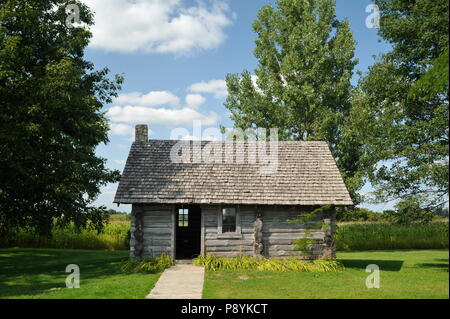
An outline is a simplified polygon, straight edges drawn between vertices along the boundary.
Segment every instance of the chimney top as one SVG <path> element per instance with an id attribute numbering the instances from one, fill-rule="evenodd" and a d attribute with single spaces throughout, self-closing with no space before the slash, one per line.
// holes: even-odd
<path id="1" fill-rule="evenodd" d="M 139 124 L 135 126 L 135 142 L 143 143 L 147 143 L 148 141 L 148 126 L 144 124 Z"/>

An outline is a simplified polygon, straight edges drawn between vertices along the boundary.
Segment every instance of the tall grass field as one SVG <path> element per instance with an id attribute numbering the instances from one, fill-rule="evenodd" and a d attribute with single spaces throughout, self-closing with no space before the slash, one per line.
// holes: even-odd
<path id="1" fill-rule="evenodd" d="M 127 216 L 113 215 L 110 219 L 108 224 L 106 224 L 102 233 L 98 234 L 96 230 L 91 230 L 87 229 L 80 232 L 76 232 L 75 228 L 71 225 L 64 228 L 55 228 L 51 237 L 41 236 L 33 232 L 23 230 L 6 237 L 0 237 L 0 247 L 42 248 L 78 249 L 111 250 L 126 250 L 129 248 L 128 239 L 128 232 L 130 228 L 130 221 Z"/>
<path id="2" fill-rule="evenodd" d="M 444 249 L 449 247 L 449 226 L 448 222 L 442 222 L 438 221 L 425 224 L 421 224 L 403 225 L 387 223 L 372 223 L 339 225 L 335 237 L 337 250 L 344 251 L 367 250 L 404 249 Z"/>

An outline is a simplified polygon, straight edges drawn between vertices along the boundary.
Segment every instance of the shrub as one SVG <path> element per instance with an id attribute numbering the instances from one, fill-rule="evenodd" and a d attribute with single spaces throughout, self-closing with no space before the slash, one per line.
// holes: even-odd
<path id="1" fill-rule="evenodd" d="M 309 261 L 300 260 L 295 258 L 277 259 L 276 258 L 270 259 L 263 258 L 259 259 L 249 256 L 242 256 L 229 258 L 223 257 L 218 257 L 211 255 L 197 257 L 194 261 L 195 265 L 203 266 L 208 270 L 214 271 L 225 270 L 245 270 L 268 271 L 273 271 L 284 272 L 289 271 L 312 272 L 335 272 L 342 271 L 344 268 L 343 264 L 336 260 L 324 259 Z"/>
<path id="2" fill-rule="evenodd" d="M 375 212 L 365 208 L 361 208 L 353 207 L 354 208 L 345 209 L 341 209 L 337 211 L 336 220 L 339 222 L 362 221 L 378 221 L 383 219 L 383 218 L 382 214 L 378 213 Z"/>
<path id="3" fill-rule="evenodd" d="M 174 260 L 170 256 L 166 254 L 162 254 L 159 258 L 148 258 L 141 260 L 133 260 L 131 259 L 124 262 L 121 266 L 121 271 L 128 273 L 154 273 L 163 271 L 163 270 L 172 266 L 175 264 Z"/>

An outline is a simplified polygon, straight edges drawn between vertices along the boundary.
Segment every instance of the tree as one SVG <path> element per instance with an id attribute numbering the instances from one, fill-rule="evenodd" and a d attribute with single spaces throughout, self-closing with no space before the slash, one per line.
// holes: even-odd
<path id="1" fill-rule="evenodd" d="M 92 63 L 84 59 L 83 52 L 89 41 L 91 34 L 87 28 L 73 28 L 66 26 L 66 8 L 68 4 L 76 4 L 80 10 L 80 21 L 88 26 L 93 25 L 93 15 L 86 6 L 77 1 L 55 0 L 3 0 L 0 4 L 0 153 L 0 232 L 20 227 L 34 228 L 43 234 L 50 234 L 55 220 L 62 225 L 73 222 L 78 229 L 89 225 L 100 230 L 107 215 L 105 207 L 95 208 L 90 205 L 98 194 L 100 186 L 118 180 L 119 172 L 107 170 L 105 159 L 95 156 L 95 148 L 100 143 L 107 143 L 108 122 L 101 110 L 103 103 L 109 103 L 119 88 L 123 78 L 117 75 L 114 81 L 107 78 L 108 68 L 95 71 Z"/>
<path id="2" fill-rule="evenodd" d="M 359 138 L 359 143 L 364 145 L 363 154 L 360 158 L 360 166 L 367 168 L 367 175 L 375 190 L 375 200 L 380 201 L 398 200 L 420 200 L 421 205 L 429 209 L 448 201 L 449 156 L 448 133 L 448 23 L 448 0 L 375 0 L 381 11 L 380 28 L 379 34 L 392 44 L 392 51 L 381 56 L 361 80 L 354 98 L 354 105 L 351 116 L 352 122 L 352 130 Z"/>
<path id="3" fill-rule="evenodd" d="M 350 142 L 344 143 L 343 123 L 351 108 L 350 98 L 352 89 L 350 81 L 356 61 L 354 57 L 355 44 L 347 21 L 338 21 L 335 16 L 335 0 L 278 0 L 276 10 L 271 4 L 259 9 L 257 20 L 252 24 L 257 36 L 254 54 L 258 61 L 258 66 L 254 71 L 254 76 L 247 69 L 240 74 L 228 74 L 226 78 L 228 96 L 225 105 L 231 112 L 231 118 L 238 129 L 261 128 L 279 128 L 279 138 L 285 140 L 324 140 L 328 142 L 354 199 L 356 199 L 356 190 L 362 186 L 359 177 L 355 175 L 357 169 L 358 145 Z"/>
<path id="4" fill-rule="evenodd" d="M 408 225 L 412 223 L 420 223 L 424 224 L 432 221 L 435 215 L 431 212 L 423 210 L 420 206 L 421 204 L 420 199 L 415 197 L 404 200 L 396 204 L 396 208 L 397 210 L 395 216 L 395 223 L 401 224 Z"/>

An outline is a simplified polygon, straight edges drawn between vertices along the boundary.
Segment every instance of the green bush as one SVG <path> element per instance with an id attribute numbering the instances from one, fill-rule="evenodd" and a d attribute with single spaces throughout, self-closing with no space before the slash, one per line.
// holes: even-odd
<path id="1" fill-rule="evenodd" d="M 163 270 L 172 266 L 175 264 L 174 260 L 170 256 L 166 254 L 162 254 L 159 258 L 148 258 L 141 260 L 133 260 L 131 259 L 124 262 L 121 266 L 121 271 L 128 273 L 154 273 L 163 271 Z"/>
<path id="2" fill-rule="evenodd" d="M 377 213 L 368 209 L 364 208 L 353 207 L 351 208 L 338 210 L 336 216 L 336 220 L 339 222 L 363 221 L 379 221 L 385 219 L 382 217 L 384 217 L 382 213 Z"/>
<path id="3" fill-rule="evenodd" d="M 426 224 L 418 223 L 414 223 L 407 225 L 391 223 L 372 223 L 358 224 L 338 225 L 335 236 L 336 246 L 338 250 L 371 250 L 394 249 L 444 249 L 449 247 L 449 227 L 448 222 L 432 222 Z"/>
<path id="4" fill-rule="evenodd" d="M 323 259 L 308 261 L 300 260 L 295 258 L 279 259 L 274 258 L 270 259 L 259 259 L 249 256 L 243 256 L 228 258 L 222 257 L 218 257 L 211 255 L 197 257 L 194 261 L 195 265 L 203 266 L 208 270 L 214 271 L 225 270 L 245 270 L 268 271 L 273 271 L 284 272 L 288 271 L 311 272 L 334 272 L 341 271 L 344 269 L 343 264 L 335 260 Z"/>

